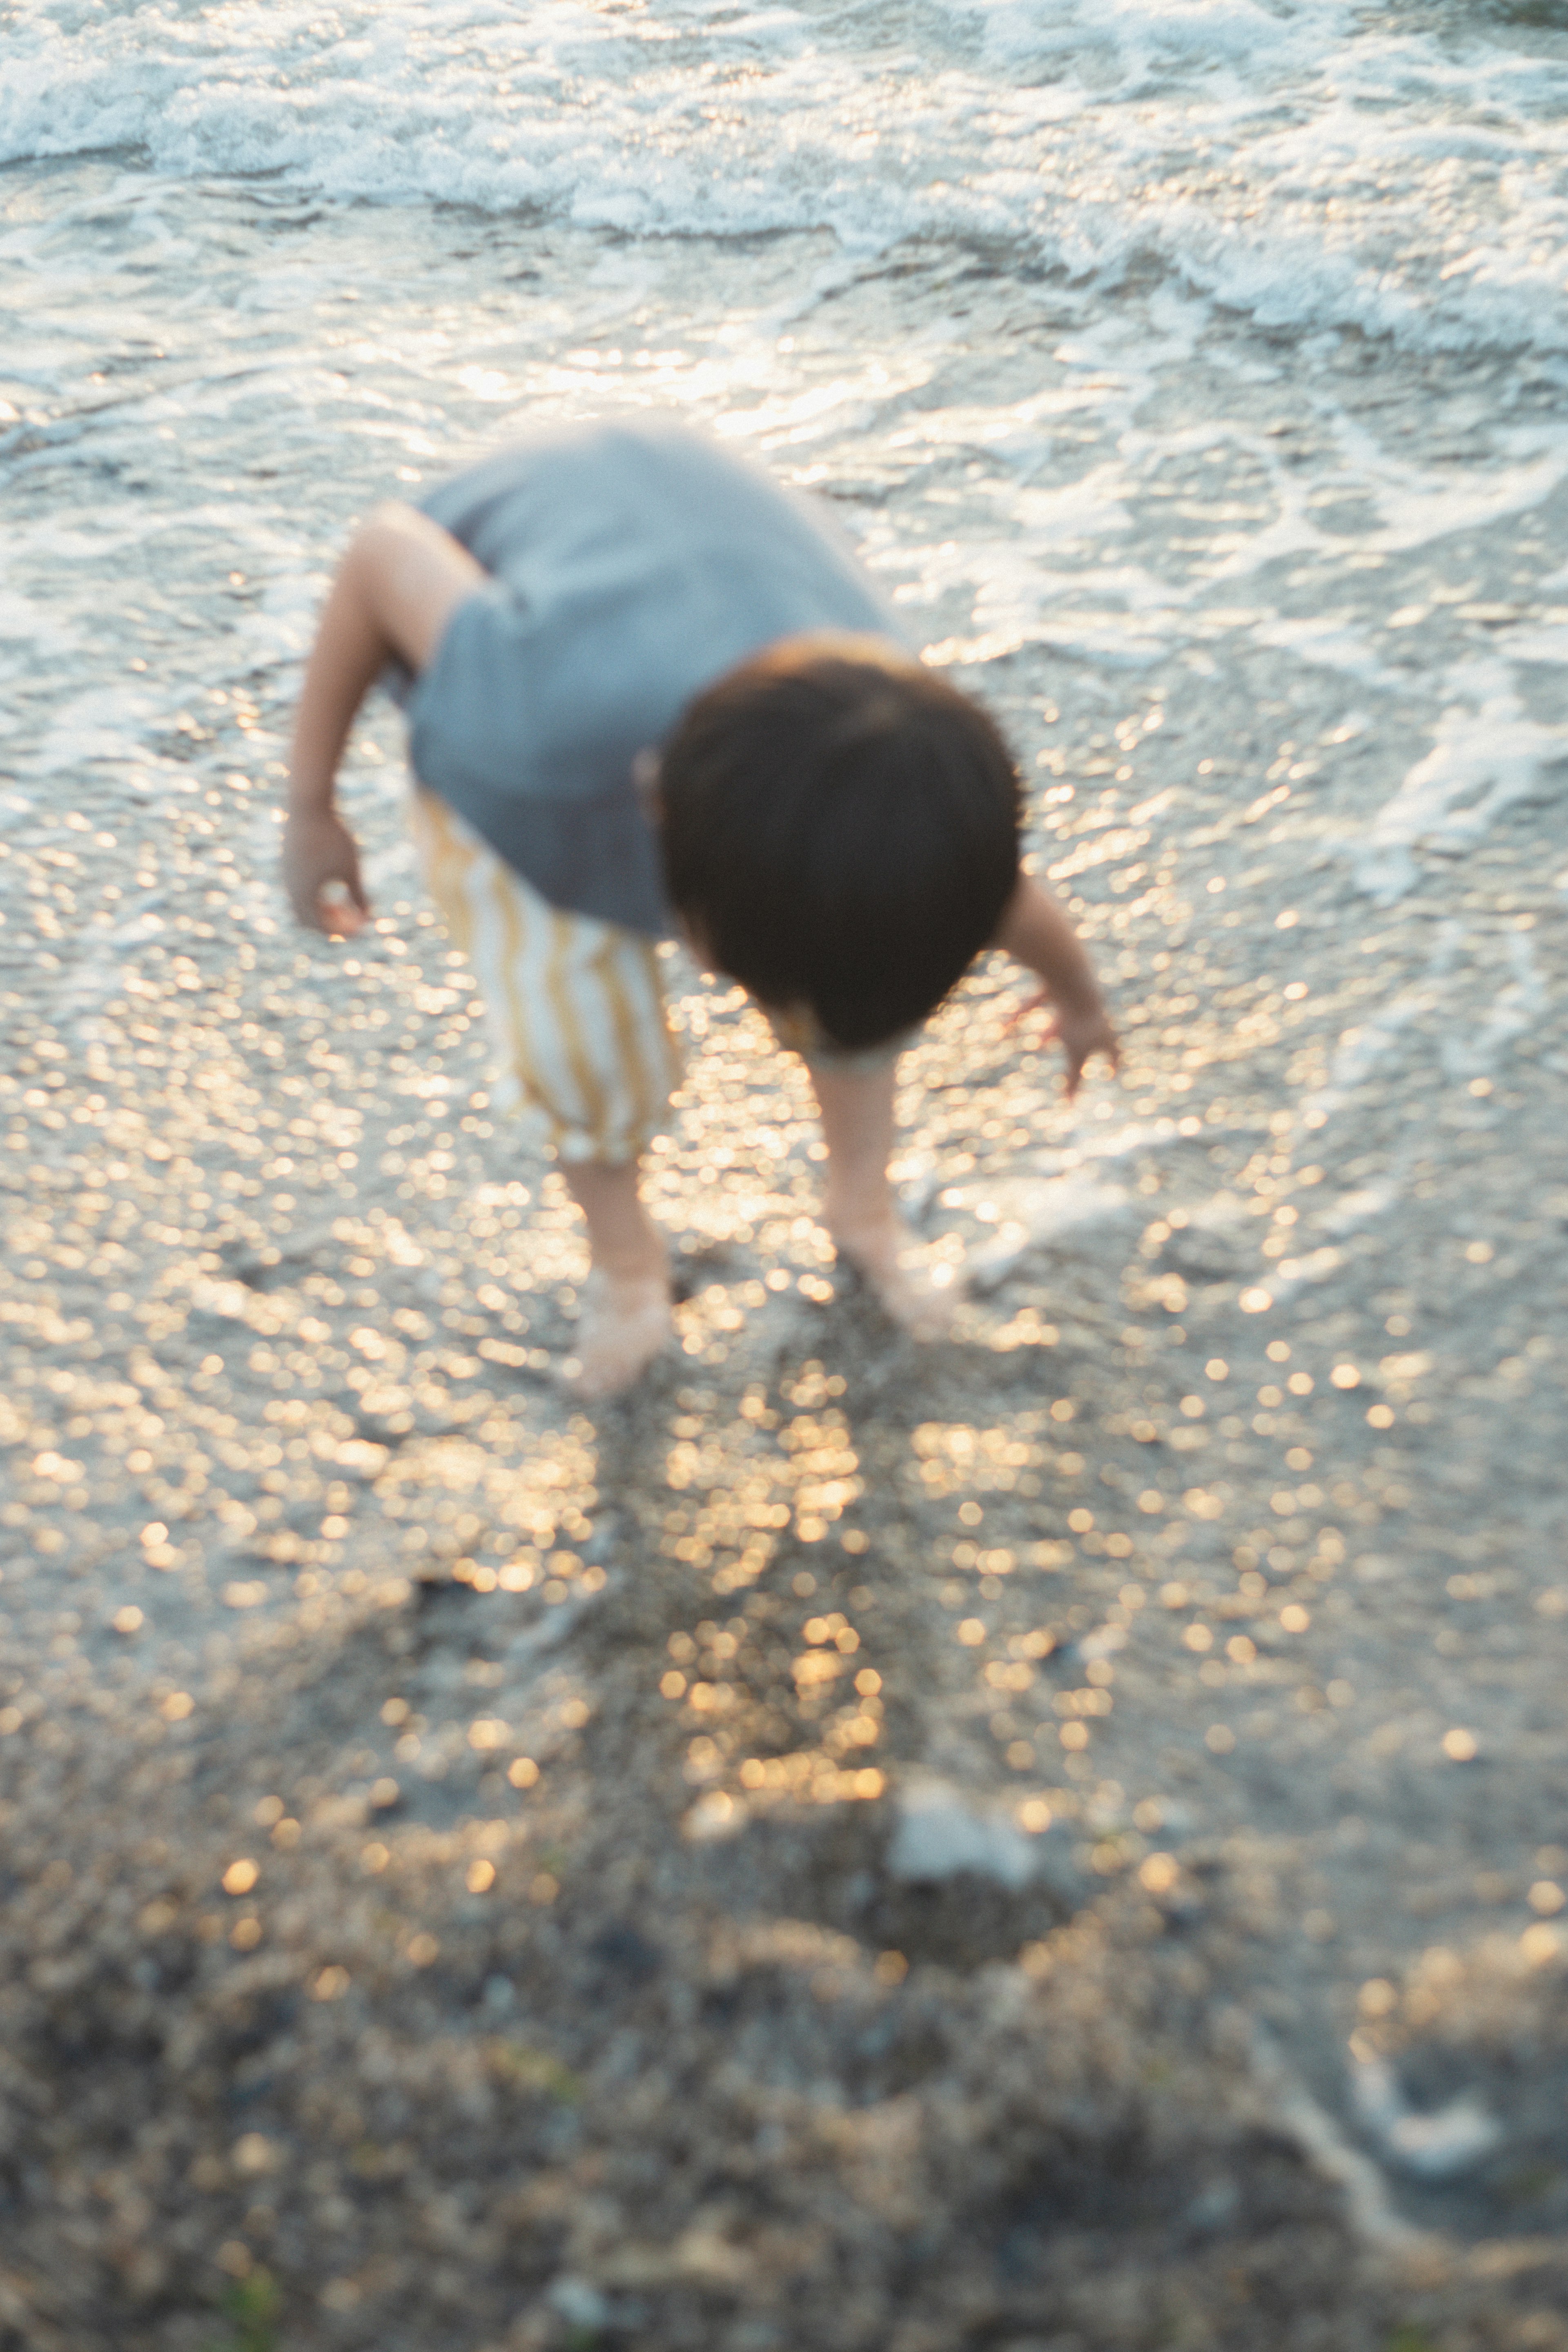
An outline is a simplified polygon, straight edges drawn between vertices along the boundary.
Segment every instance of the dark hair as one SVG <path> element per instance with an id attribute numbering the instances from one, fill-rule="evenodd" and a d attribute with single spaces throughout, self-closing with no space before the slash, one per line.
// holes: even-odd
<path id="1" fill-rule="evenodd" d="M 771 1007 L 809 1006 L 828 1039 L 846 1049 L 879 1045 L 926 1016 L 993 937 L 1017 881 L 1020 789 L 1015 764 L 995 725 L 978 707 L 932 672 L 874 638 L 836 636 L 785 639 L 732 670 L 690 704 L 663 752 L 661 839 L 668 896 L 715 965 Z"/>

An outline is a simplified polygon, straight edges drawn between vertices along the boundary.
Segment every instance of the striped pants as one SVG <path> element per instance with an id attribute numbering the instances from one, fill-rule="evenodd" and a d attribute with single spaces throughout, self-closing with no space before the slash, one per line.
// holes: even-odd
<path id="1" fill-rule="evenodd" d="M 681 1067 L 668 1024 L 656 943 L 638 932 L 552 906 L 435 794 L 416 788 L 411 822 L 423 877 L 482 991 L 501 1067 L 498 1102 L 520 1109 L 564 1161 L 621 1165 L 639 1156 L 658 1129 Z"/>

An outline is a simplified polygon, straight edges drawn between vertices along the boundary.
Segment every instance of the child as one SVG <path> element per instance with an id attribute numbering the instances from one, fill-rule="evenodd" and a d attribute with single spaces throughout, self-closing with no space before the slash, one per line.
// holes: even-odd
<path id="1" fill-rule="evenodd" d="M 993 722 L 900 645 L 895 619 L 822 511 L 713 444 L 665 422 L 580 426 L 542 436 L 459 476 L 416 509 L 384 507 L 353 541 L 327 602 L 301 696 L 292 751 L 283 875 L 299 919 L 331 934 L 351 936 L 369 915 L 353 839 L 333 810 L 334 774 L 361 698 L 389 663 L 409 719 L 416 833 L 426 877 L 475 971 L 522 1099 L 542 1120 L 588 1227 L 593 1268 L 568 1380 L 584 1398 L 625 1389 L 664 1346 L 672 1328 L 665 1243 L 638 1198 L 638 1166 L 679 1074 L 663 1006 L 656 942 L 679 929 L 705 964 L 745 984 L 810 1070 L 828 1148 L 823 1214 L 837 1247 L 906 1328 L 932 1337 L 952 1313 L 942 1267 L 922 1276 L 888 1183 L 898 1051 L 984 947 L 1003 946 L 1042 982 L 1075 1091 L 1087 1057 L 1117 1045 L 1088 957 L 1058 905 L 1018 870 L 1019 781 Z"/>

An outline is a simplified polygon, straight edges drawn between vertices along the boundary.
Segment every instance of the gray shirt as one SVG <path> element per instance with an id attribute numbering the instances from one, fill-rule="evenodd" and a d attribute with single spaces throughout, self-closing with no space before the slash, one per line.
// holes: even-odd
<path id="1" fill-rule="evenodd" d="M 540 436 L 459 475 L 423 500 L 425 510 L 465 545 L 493 577 L 456 609 L 429 662 L 406 692 L 411 761 L 418 780 L 461 814 L 550 902 L 659 937 L 671 929 L 656 837 L 637 802 L 630 771 L 637 751 L 663 742 L 690 700 L 742 660 L 784 636 L 832 628 L 903 638 L 892 613 L 825 512 L 715 444 L 669 423 L 595 424 Z"/>

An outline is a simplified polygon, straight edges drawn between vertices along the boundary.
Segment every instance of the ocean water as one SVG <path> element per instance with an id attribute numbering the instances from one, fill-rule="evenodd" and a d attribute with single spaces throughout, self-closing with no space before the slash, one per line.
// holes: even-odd
<path id="1" fill-rule="evenodd" d="M 1299 1095 L 1318 1124 L 1375 1092 L 1439 1028 L 1444 1084 L 1482 1082 L 1536 1026 L 1548 994 L 1525 898 L 1568 881 L 1560 828 L 1568 756 L 1568 29 L 1534 6 L 1283 0 L 984 0 L 973 5 L 209 5 L 13 0 L 0 10 L 0 824 L 16 845 L 0 972 L 33 991 L 40 943 L 20 901 L 47 895 L 49 857 L 74 859 L 80 887 L 43 938 L 55 1002 L 89 1025 L 138 953 L 174 953 L 171 926 L 285 950 L 273 870 L 281 754 L 313 614 L 354 519 L 539 420 L 652 405 L 679 411 L 829 499 L 928 649 L 999 711 L 1031 785 L 1036 851 L 1145 1026 L 1121 1097 L 1087 1109 L 1130 1147 L 1237 1044 L 1223 987 L 1277 991 L 1280 950 L 1321 1017 Z M 379 906 L 405 924 L 418 899 L 401 824 L 399 724 L 373 705 L 344 779 Z M 209 922 L 151 871 L 172 813 Z M 1376 931 L 1373 1017 L 1343 965 Z M 1167 971 L 1196 943 L 1209 968 L 1192 1004 Z M 1463 913 L 1455 879 L 1479 860 L 1487 919 Z"/>
<path id="2" fill-rule="evenodd" d="M 320 598 L 355 519 L 539 420 L 655 405 L 681 412 L 828 499 L 937 662 L 993 703 L 1029 779 L 1035 854 L 1095 944 L 1130 1037 L 1121 1089 L 1090 1088 L 1075 1130 L 1039 1097 L 1032 1155 L 985 1154 L 980 1186 L 1018 1175 L 1047 1225 L 1036 1175 L 1142 1143 L 1184 1112 L 1241 1135 L 1289 1108 L 1356 1159 L 1394 1095 L 1482 1088 L 1540 1029 L 1553 991 L 1531 929 L 1568 880 L 1560 832 L 1568 751 L 1568 32 L 1533 7 L 1275 0 L 1009 0 L 962 5 L 205 5 L 12 0 L 0 10 L 0 986 L 90 1044 L 104 1008 L 215 976 L 235 952 L 283 971 L 293 953 L 276 886 L 277 795 L 291 704 Z M 400 723 L 373 703 L 344 777 L 379 916 L 410 937 L 420 903 L 402 822 Z M 1367 1215 L 1397 1217 L 1419 1136 L 1407 1128 Z M 917 1193 L 934 1185 L 936 1129 L 910 1142 Z"/>
<path id="3" fill-rule="evenodd" d="M 1279 0 L 996 0 L 973 5 L 429 5 L 216 6 L 13 0 L 0 14 L 0 473 L 5 495 L 2 745 L 18 800 L 46 804 L 67 774 L 88 800 L 173 777 L 166 738 L 193 696 L 244 682 L 265 773 L 321 585 L 354 514 L 538 418 L 651 402 L 677 406 L 829 497 L 934 649 L 996 696 L 1031 762 L 1049 750 L 1047 728 L 1158 707 L 1245 736 L 1249 719 L 1319 763 L 1309 830 L 1374 901 L 1409 893 L 1426 854 L 1461 855 L 1541 783 L 1563 749 L 1568 444 L 1568 37 L 1543 9 Z"/>
<path id="4" fill-rule="evenodd" d="M 983 1154 L 980 1190 L 1014 1175 L 1048 1225 L 1036 1177 L 1142 1144 L 1183 1115 L 1239 1137 L 1275 1118 L 1337 1127 L 1338 1158 L 1393 1151 L 1373 1189 L 1348 1182 L 1350 1224 L 1397 1215 L 1421 1138 L 1373 1134 L 1391 1102 L 1447 1088 L 1464 1109 L 1556 1015 L 1542 918 L 1562 909 L 1568 712 L 1568 24 L 1510 0 L 991 0 L 757 7 L 573 0 L 195 5 L 145 0 L 5 0 L 0 6 L 0 986 L 89 1045 L 105 1008 L 296 956 L 275 884 L 278 791 L 291 705 L 321 596 L 355 519 L 537 421 L 652 405 L 679 411 L 828 499 L 937 662 L 992 702 L 1029 780 L 1034 853 L 1095 944 L 1129 1036 L 1121 1089 L 1090 1088 L 1076 1129 L 1038 1097 L 1031 1153 Z M 343 780 L 383 922 L 412 937 L 419 902 L 401 817 L 400 724 L 373 703 Z M 911 1145 L 917 1196 L 931 1198 L 938 1124 Z"/>
<path id="5" fill-rule="evenodd" d="M 1313 1832 L 1354 1806 L 1289 1926 L 1326 1992 L 1311 2064 L 1414 1938 L 1474 1941 L 1483 1872 L 1552 1873 L 1536 1938 L 1563 1870 L 1546 1621 L 1562 1616 L 1563 961 L 1568 783 L 1568 13 L 1501 0 L 0 0 L 0 1443 L 12 1449 L 0 1664 L 64 1708 L 80 1653 L 145 1675 L 172 1728 L 298 1622 L 313 1645 L 451 1572 L 509 1609 L 611 1596 L 628 1561 L 656 1595 L 625 1654 L 654 1684 L 660 1610 L 734 1712 L 685 1717 L 658 1798 L 727 1836 L 781 1788 L 857 1802 L 910 1760 L 1121 1836 L 1193 1821 Z M 419 893 L 403 826 L 400 722 L 373 702 L 343 777 L 378 920 L 343 950 L 291 931 L 275 877 L 283 751 L 313 615 L 355 520 L 537 422 L 653 405 L 679 411 L 827 499 L 927 648 L 1008 728 L 1030 791 L 1031 850 L 1094 945 L 1126 1042 L 1069 1110 L 999 971 L 983 967 L 912 1055 L 900 1181 L 932 1246 L 968 1256 L 981 1339 L 916 1360 L 832 1285 L 804 1081 L 733 992 L 676 992 L 694 1057 L 656 1199 L 689 1254 L 679 1414 L 659 1387 L 595 1426 L 552 1383 L 583 1252 L 556 1184 L 488 1113 L 477 1004 Z M 500 1732 L 548 1762 L 592 1712 L 571 1653 L 521 1630 L 486 1698 L 442 1685 L 443 1643 L 391 1683 L 374 1662 L 314 1790 L 400 1774 L 413 1819 L 500 1813 L 527 1780 L 474 1785 Z M 754 1626 L 835 1598 L 889 1693 L 891 1727 L 789 1700 L 787 1654 L 753 1669 L 716 1620 L 755 1602 Z M 1408 1840 L 1457 1857 L 1447 1913 L 1393 1917 Z M 1088 1662 L 1070 1719 L 1020 1696 L 1052 1644 Z M 1471 1681 L 1471 1638 L 1522 1654 Z"/>

